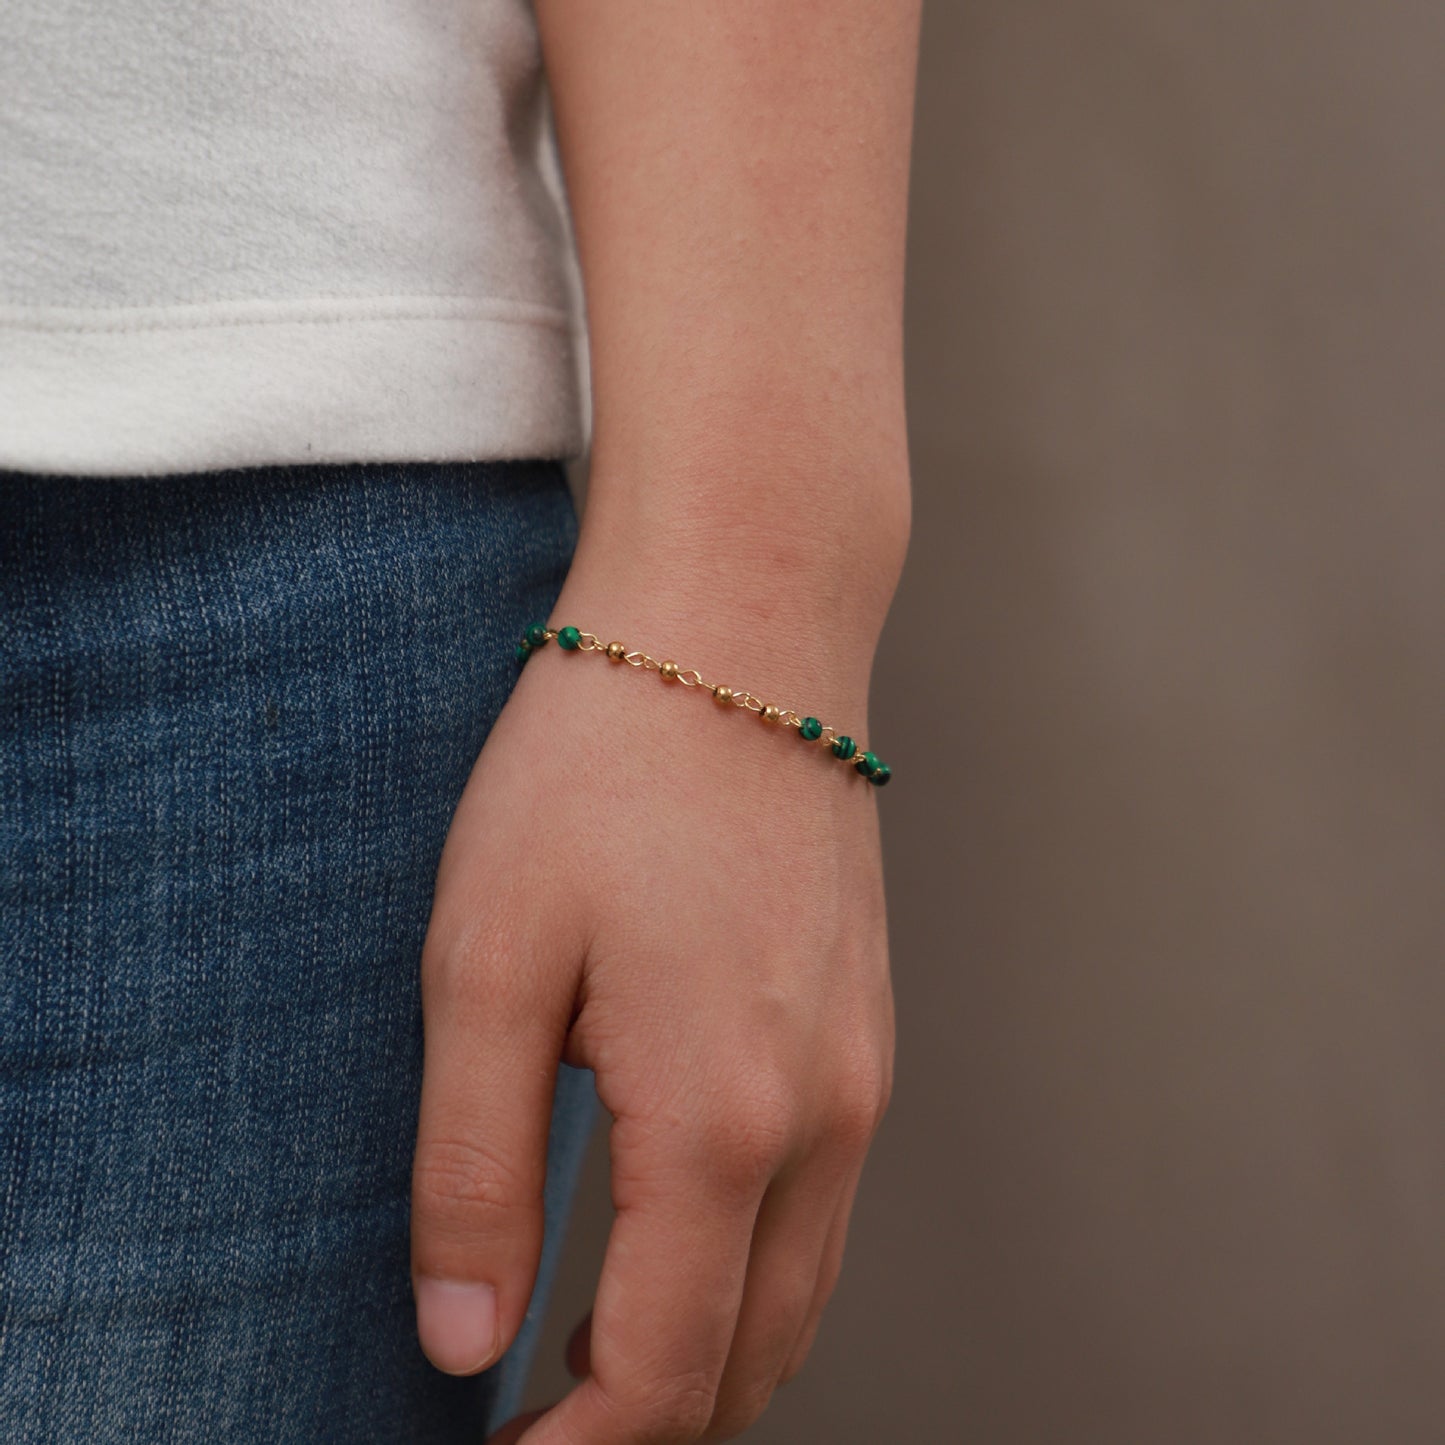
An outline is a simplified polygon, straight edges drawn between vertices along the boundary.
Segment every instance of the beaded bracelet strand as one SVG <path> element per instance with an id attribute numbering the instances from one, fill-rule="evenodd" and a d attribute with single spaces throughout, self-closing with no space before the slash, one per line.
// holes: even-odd
<path id="1" fill-rule="evenodd" d="M 860 751 L 855 740 L 812 717 L 801 717 L 792 710 L 765 703 L 748 692 L 706 682 L 695 669 L 680 669 L 673 661 L 659 661 L 640 651 L 629 651 L 622 642 L 603 643 L 597 636 L 568 625 L 554 630 L 539 622 L 529 625 L 515 650 L 518 664 L 524 664 L 533 652 L 555 638 L 560 650 L 602 653 L 610 660 L 657 672 L 664 681 L 705 688 L 719 705 L 742 707 L 757 714 L 764 722 L 797 728 L 800 739 L 823 744 L 839 760 L 853 763 L 854 767 L 874 785 L 881 786 L 889 781 L 892 769 L 869 751 Z"/>

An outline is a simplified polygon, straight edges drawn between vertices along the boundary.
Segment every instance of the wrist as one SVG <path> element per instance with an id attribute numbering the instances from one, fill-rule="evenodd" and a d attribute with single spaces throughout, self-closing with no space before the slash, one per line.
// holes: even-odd
<path id="1" fill-rule="evenodd" d="M 754 461 L 725 469 L 712 457 L 705 469 L 678 462 L 656 472 L 593 467 L 569 587 L 646 596 L 657 606 L 729 620 L 741 635 L 762 641 L 786 627 L 812 648 L 872 651 L 899 581 L 909 541 L 912 503 L 906 454 L 869 466 L 832 464 L 790 465 L 773 454 L 764 474 Z"/>
<path id="2" fill-rule="evenodd" d="M 726 568 L 648 569 L 645 557 L 613 558 L 597 552 L 585 559 L 580 554 L 547 620 L 555 628 L 570 625 L 626 647 L 701 673 L 709 684 L 721 684 L 802 715 L 815 716 L 842 732 L 866 737 L 869 682 L 884 611 L 843 610 L 833 614 L 807 586 L 784 574 L 760 583 L 729 573 Z"/>
<path id="3" fill-rule="evenodd" d="M 655 657 L 618 639 L 604 642 L 603 637 L 572 624 L 555 621 L 550 625 L 538 621 L 528 625 L 515 651 L 518 665 L 525 665 L 532 655 L 555 641 L 555 651 L 604 659 L 625 674 L 630 667 L 644 674 L 651 672 L 678 691 L 693 692 L 708 698 L 726 713 L 756 716 L 768 729 L 794 736 L 856 771 L 877 787 L 889 783 L 892 767 L 846 728 L 744 689 L 731 687 L 715 673 L 710 680 L 695 668 L 681 666 L 674 660 Z M 855 712 L 861 717 L 864 709 L 860 703 Z M 648 731 L 646 725 L 629 731 Z"/>

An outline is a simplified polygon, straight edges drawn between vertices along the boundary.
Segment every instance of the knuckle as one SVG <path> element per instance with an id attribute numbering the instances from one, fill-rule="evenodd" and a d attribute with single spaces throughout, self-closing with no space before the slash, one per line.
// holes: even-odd
<path id="1" fill-rule="evenodd" d="M 474 986 L 477 970 L 477 952 L 461 939 L 454 937 L 442 941 L 430 934 L 423 946 L 421 961 L 421 983 L 424 994 L 430 1003 L 446 1002 L 467 996 Z"/>
<path id="2" fill-rule="evenodd" d="M 835 1138 L 846 1150 L 856 1153 L 866 1149 L 873 1137 L 879 1117 L 876 1099 L 867 1095 L 861 1095 L 839 1103 L 835 1110 L 832 1125 L 832 1131 Z"/>
<path id="3" fill-rule="evenodd" d="M 881 1123 L 889 1108 L 893 1097 L 894 1079 L 894 1070 L 891 1063 L 882 1069 L 882 1081 L 877 1104 L 877 1121 Z"/>
<path id="4" fill-rule="evenodd" d="M 787 1156 L 795 1129 L 794 1103 L 781 1090 L 754 1087 L 714 1111 L 700 1129 L 700 1142 L 714 1170 L 725 1178 L 745 1184 L 770 1178 Z"/>
<path id="5" fill-rule="evenodd" d="M 711 1420 L 715 1402 L 712 1390 L 701 1384 L 682 1384 L 671 1387 L 656 1403 L 654 1421 L 664 1440 L 694 1441 L 702 1435 Z"/>
<path id="6" fill-rule="evenodd" d="M 428 995 L 443 999 L 465 997 L 475 991 L 491 964 L 507 954 L 510 933 L 495 910 L 476 909 L 460 919 L 451 918 L 445 924 L 433 921 L 423 942 L 421 957 L 421 981 Z"/>
<path id="7" fill-rule="evenodd" d="M 709 1426 L 716 1404 L 716 1382 L 706 1371 L 688 1371 L 650 1382 L 645 1389 L 615 1401 L 615 1414 L 628 1422 L 634 1438 L 650 1445 L 686 1445 L 700 1438 Z"/>
<path id="8" fill-rule="evenodd" d="M 478 1220 L 506 1216 L 530 1201 L 531 1183 L 522 1172 L 498 1153 L 477 1141 L 451 1137 L 428 1142 L 418 1153 L 413 1179 L 413 1209 L 424 1217 L 466 1215 L 476 1229 Z"/>
<path id="9" fill-rule="evenodd" d="M 886 1108 L 890 1087 L 882 1063 L 871 1061 L 856 1065 L 843 1076 L 831 1094 L 830 1132 L 839 1143 L 854 1150 L 865 1148 L 872 1139 Z"/>

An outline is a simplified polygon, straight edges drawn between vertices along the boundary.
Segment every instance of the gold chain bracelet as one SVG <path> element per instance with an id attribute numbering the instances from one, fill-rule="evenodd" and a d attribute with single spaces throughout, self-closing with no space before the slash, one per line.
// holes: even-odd
<path id="1" fill-rule="evenodd" d="M 709 691 L 717 704 L 747 709 L 768 723 L 797 728 L 800 739 L 825 746 L 834 758 L 853 765 L 871 783 L 880 787 L 889 781 L 892 769 L 869 751 L 862 750 L 854 739 L 817 720 L 763 701 L 747 691 L 705 681 L 696 669 L 680 669 L 674 661 L 658 661 L 642 651 L 630 650 L 620 641 L 604 643 L 595 635 L 568 625 L 555 630 L 539 622 L 529 625 L 516 648 L 517 663 L 525 663 L 532 653 L 555 638 L 561 650 L 600 653 L 614 662 L 657 672 L 663 680 Z"/>

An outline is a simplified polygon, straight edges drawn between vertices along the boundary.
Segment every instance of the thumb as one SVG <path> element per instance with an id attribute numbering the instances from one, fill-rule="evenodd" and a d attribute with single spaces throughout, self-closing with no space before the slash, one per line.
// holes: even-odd
<path id="1" fill-rule="evenodd" d="M 437 899 L 422 958 L 424 1067 L 411 1196 L 411 1270 L 421 1347 L 434 1365 L 450 1374 L 471 1375 L 496 1361 L 519 1330 L 533 1289 L 542 1245 L 546 1151 L 555 1080 L 572 999 L 541 998 L 547 981 L 572 976 L 560 964 L 557 932 L 542 938 L 540 909 L 517 924 L 496 914 L 454 930 L 437 926 L 445 901 Z"/>

